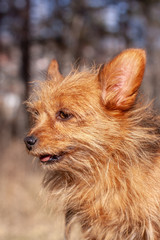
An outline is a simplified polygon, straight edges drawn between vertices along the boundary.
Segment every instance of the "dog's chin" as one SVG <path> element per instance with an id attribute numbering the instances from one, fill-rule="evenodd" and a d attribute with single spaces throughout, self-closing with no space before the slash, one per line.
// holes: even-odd
<path id="1" fill-rule="evenodd" d="M 41 155 L 39 156 L 40 162 L 44 165 L 49 165 L 60 162 L 64 156 L 65 154 L 66 153 L 61 153 L 57 155 L 53 155 L 47 154 Z"/>

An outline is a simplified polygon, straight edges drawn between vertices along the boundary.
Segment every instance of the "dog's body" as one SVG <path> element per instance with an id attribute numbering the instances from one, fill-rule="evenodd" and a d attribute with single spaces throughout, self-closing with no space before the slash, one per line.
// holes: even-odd
<path id="1" fill-rule="evenodd" d="M 45 187 L 64 204 L 64 209 L 66 213 L 68 226 L 75 220 L 80 222 L 85 239 L 94 240 L 160 240 L 160 123 L 160 119 L 151 112 L 147 106 L 142 106 L 136 99 L 138 89 L 142 81 L 145 65 L 145 54 L 143 50 L 131 49 L 123 52 L 107 64 L 97 70 L 72 73 L 65 78 L 59 73 L 56 61 L 52 61 L 48 70 L 48 80 L 42 84 L 39 90 L 33 96 L 37 99 L 28 101 L 28 106 L 35 119 L 35 123 L 28 136 L 25 140 L 27 147 L 33 155 L 38 156 L 47 170 L 44 180 Z"/>

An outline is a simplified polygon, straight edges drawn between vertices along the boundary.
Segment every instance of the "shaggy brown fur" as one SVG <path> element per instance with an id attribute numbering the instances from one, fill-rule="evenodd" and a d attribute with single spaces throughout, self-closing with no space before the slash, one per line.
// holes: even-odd
<path id="1" fill-rule="evenodd" d="M 160 157 L 159 153 L 160 147 L 160 119 L 148 107 L 143 105 L 136 100 L 137 92 L 142 80 L 145 66 L 145 52 L 140 49 L 130 49 L 124 51 L 111 61 L 100 68 L 81 72 L 75 71 L 64 78 L 59 72 L 57 63 L 54 59 L 49 66 L 47 80 L 40 84 L 40 88 L 34 92 L 27 104 L 29 109 L 32 113 L 35 122 L 25 142 L 31 154 L 40 158 L 42 164 L 46 169 L 46 175 L 44 179 L 44 186 L 50 191 L 50 195 L 57 197 L 63 203 L 67 218 L 67 223 L 69 227 L 74 220 L 80 222 L 85 239 L 91 240 L 160 240 Z"/>

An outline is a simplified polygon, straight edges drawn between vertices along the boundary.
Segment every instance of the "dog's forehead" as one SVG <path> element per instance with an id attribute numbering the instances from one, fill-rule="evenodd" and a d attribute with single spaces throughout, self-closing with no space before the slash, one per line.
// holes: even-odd
<path id="1" fill-rule="evenodd" d="M 63 80 L 55 81 L 49 80 L 44 82 L 41 87 L 42 94 L 59 95 L 63 95 L 72 94 L 70 95 L 77 94 L 82 94 L 82 96 L 84 92 L 88 93 L 90 90 L 91 92 L 97 89 L 99 84 L 97 80 L 97 74 L 93 73 L 89 71 L 84 71 L 82 72 L 74 72 L 65 77 Z"/>
<path id="2" fill-rule="evenodd" d="M 59 105 L 60 106 L 68 108 L 70 107 L 78 104 L 79 106 L 91 104 L 91 103 L 95 105 L 99 98 L 100 91 L 100 85 L 97 78 L 97 75 L 89 72 L 86 73 L 82 72 L 81 73 L 77 72 L 79 73 L 74 73 L 69 75 L 61 81 L 57 81 L 47 80 L 41 83 L 40 86 L 39 92 L 37 92 L 37 95 L 42 105 L 45 105 L 46 101 L 47 102 L 47 106 L 48 108 L 49 104 L 52 109 L 57 109 Z"/>

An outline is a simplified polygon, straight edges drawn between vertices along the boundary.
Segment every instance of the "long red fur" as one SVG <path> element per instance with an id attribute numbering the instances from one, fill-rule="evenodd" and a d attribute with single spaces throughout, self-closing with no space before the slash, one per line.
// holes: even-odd
<path id="1" fill-rule="evenodd" d="M 90 240 L 160 240 L 160 123 L 160 119 L 147 105 L 143 105 L 137 96 L 138 90 L 143 77 L 146 59 L 144 50 L 138 49 L 130 49 L 124 51 L 111 61 L 100 68 L 82 71 L 83 72 L 74 71 L 64 78 L 59 72 L 57 62 L 52 61 L 48 71 L 47 80 L 40 84 L 40 88 L 35 90 L 27 104 L 35 120 L 28 136 L 35 136 L 38 140 L 30 152 L 33 156 L 51 155 L 65 153 L 60 161 L 50 164 L 43 164 L 46 170 L 46 174 L 43 183 L 53 197 L 58 198 L 63 205 L 66 215 L 68 229 L 74 221 L 78 221 L 81 225 L 84 238 Z M 57 118 L 57 113 L 61 110 L 69 112 L 71 117 L 63 121 Z"/>

